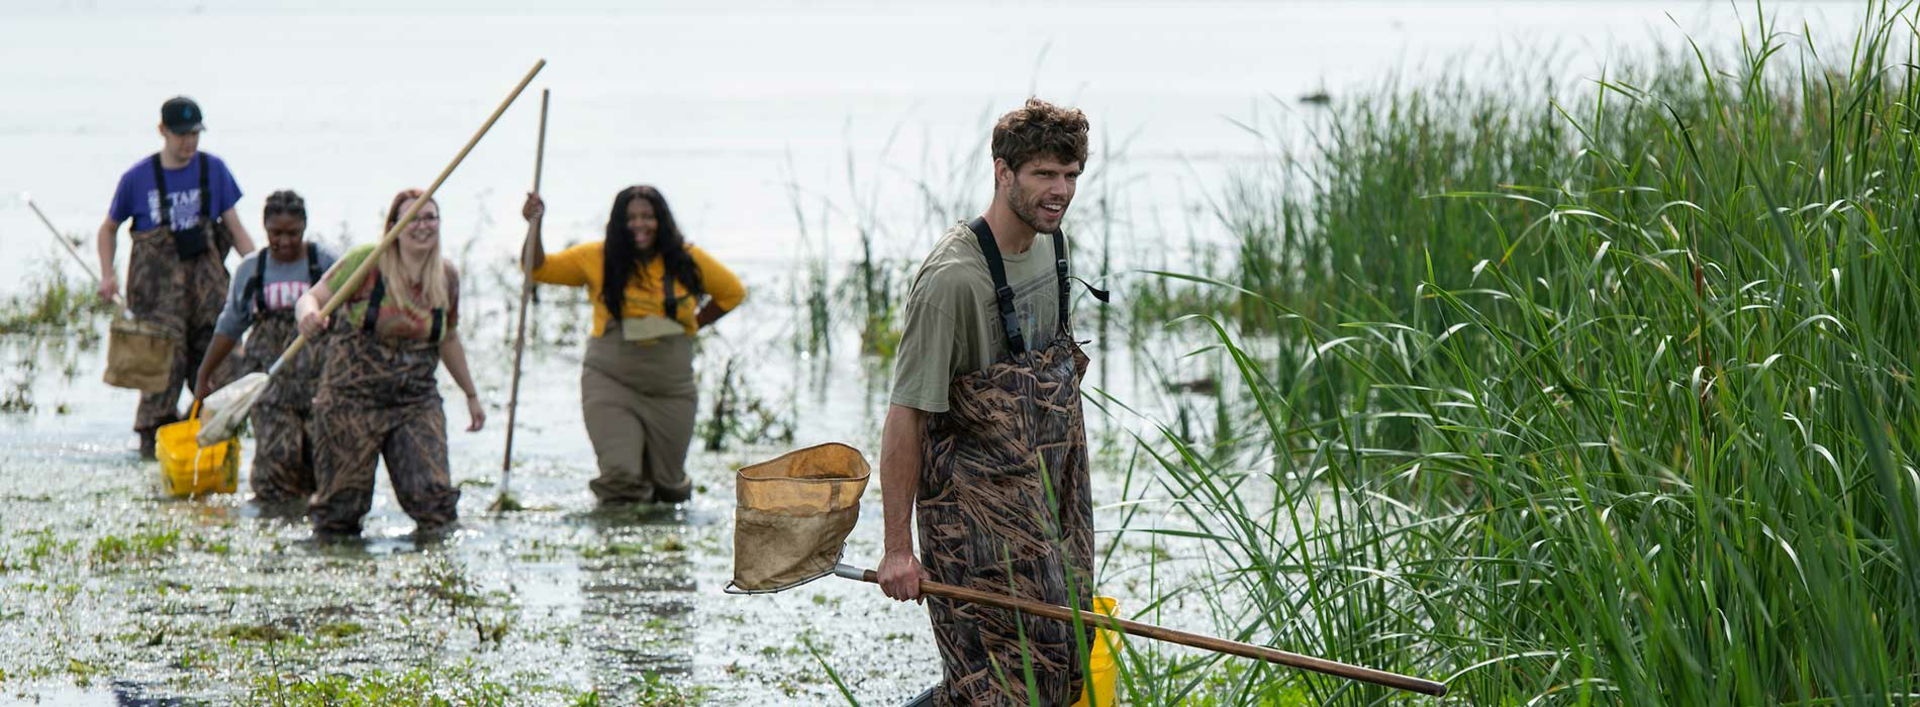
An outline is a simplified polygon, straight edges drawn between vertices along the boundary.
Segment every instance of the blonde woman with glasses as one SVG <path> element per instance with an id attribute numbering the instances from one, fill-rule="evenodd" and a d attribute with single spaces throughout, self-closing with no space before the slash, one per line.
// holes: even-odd
<path id="1" fill-rule="evenodd" d="M 459 491 L 450 483 L 445 419 L 434 373 L 442 361 L 466 397 L 470 432 L 481 430 L 485 417 L 459 335 L 458 271 L 441 256 L 439 205 L 428 200 L 393 247 L 381 253 L 368 276 L 333 317 L 322 317 L 319 311 L 374 249 L 371 245 L 350 249 L 298 303 L 299 327 L 310 337 L 325 336 L 328 344 L 314 408 L 313 437 L 318 487 L 308 512 L 317 535 L 357 535 L 372 500 L 376 460 L 384 458 L 398 502 L 424 536 L 442 533 L 456 522 Z M 389 230 L 422 193 L 407 189 L 394 197 L 386 222 Z"/>

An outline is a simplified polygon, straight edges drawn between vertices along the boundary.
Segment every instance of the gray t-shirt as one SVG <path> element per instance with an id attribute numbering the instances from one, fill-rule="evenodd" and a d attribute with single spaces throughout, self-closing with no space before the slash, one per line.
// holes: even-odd
<path id="1" fill-rule="evenodd" d="M 249 301 L 250 284 L 259 270 L 259 259 L 266 259 L 265 277 L 260 290 L 268 310 L 291 309 L 296 301 L 310 288 L 307 250 L 303 247 L 300 258 L 290 263 L 277 262 L 264 247 L 243 258 L 234 272 L 225 306 L 216 323 L 214 332 L 238 340 L 253 323 L 255 303 Z M 334 262 L 336 257 L 323 246 L 314 245 L 319 261 L 317 270 L 323 274 Z"/>
<path id="2" fill-rule="evenodd" d="M 991 276 L 979 243 L 965 223 L 955 225 L 944 234 L 918 270 L 905 306 L 904 328 L 896 357 L 891 403 L 934 413 L 947 412 L 950 383 L 957 377 L 987 368 L 1007 355 L 1010 347 L 1000 321 Z M 1039 233 L 1025 253 L 1002 253 L 1008 284 L 1014 291 L 1015 315 L 1029 349 L 1040 349 L 1053 340 L 1058 329 L 1059 292 L 1052 235 Z"/>

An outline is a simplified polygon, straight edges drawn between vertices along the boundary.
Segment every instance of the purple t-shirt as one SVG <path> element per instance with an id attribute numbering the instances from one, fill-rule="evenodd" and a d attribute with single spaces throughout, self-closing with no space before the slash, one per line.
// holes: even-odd
<path id="1" fill-rule="evenodd" d="M 212 192 L 211 212 L 216 218 L 235 205 L 243 194 L 222 159 L 202 151 L 182 169 L 164 171 L 174 231 L 195 227 L 201 219 L 200 157 L 204 156 L 208 171 L 208 190 Z M 156 228 L 160 217 L 159 194 L 155 181 L 152 160 L 150 156 L 140 160 L 121 177 L 110 207 L 109 218 L 117 223 L 132 217 L 134 232 L 146 231 Z"/>

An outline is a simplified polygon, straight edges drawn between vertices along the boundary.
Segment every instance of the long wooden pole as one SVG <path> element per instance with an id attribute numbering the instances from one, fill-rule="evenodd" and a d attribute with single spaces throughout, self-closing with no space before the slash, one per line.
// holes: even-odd
<path id="1" fill-rule="evenodd" d="M 540 59 L 525 75 L 506 99 L 502 101 L 489 117 L 425 191 L 386 233 L 376 248 L 353 272 L 343 286 L 335 291 L 320 313 L 323 318 L 329 316 L 357 290 L 377 260 L 381 251 L 390 246 L 409 225 L 421 208 L 431 199 L 438 189 L 545 65 L 545 59 Z M 290 361 L 308 342 L 304 332 L 292 342 L 268 371 L 270 377 Z"/>
<path id="2" fill-rule="evenodd" d="M 1083 621 L 1104 626 L 1130 636 L 1141 636 L 1278 664 L 1407 691 L 1438 697 L 1447 694 L 1448 686 L 1437 682 L 1270 648 L 1162 627 L 1085 611 L 1077 612 Z M 1074 621 L 1075 611 L 1066 607 L 924 580 L 919 587 L 923 594 L 1001 608 L 1068 622 Z M 872 569 L 863 569 L 841 564 L 834 570 L 837 576 L 878 584 L 877 574 Z"/>
<path id="3" fill-rule="evenodd" d="M 60 232 L 57 228 L 37 205 L 33 201 L 30 196 L 23 195 L 23 199 L 40 220 L 44 223 L 54 237 L 73 257 L 97 284 L 99 277 L 76 249 Z"/>
<path id="4" fill-rule="evenodd" d="M 503 501 L 509 496 L 518 391 L 520 386 L 527 319 L 533 283 L 530 271 L 525 270 L 524 264 L 532 261 L 525 249 L 532 247 L 536 239 L 530 236 L 522 254 L 523 280 L 519 301 L 519 310 L 507 422 L 505 449 L 503 460 L 501 488 L 497 498 Z M 537 195 L 540 191 L 544 159 L 544 147 L 550 94 L 550 90 L 543 88 L 542 95 L 533 190 Z M 530 223 L 531 236 L 538 234 L 542 226 L 543 216 Z"/>
<path id="5" fill-rule="evenodd" d="M 21 196 L 39 219 L 49 230 L 51 234 L 74 258 L 97 286 L 101 278 L 74 247 L 36 204 L 27 193 Z M 126 300 L 121 297 L 119 302 L 108 302 L 117 306 L 117 315 L 125 319 L 132 320 L 134 316 L 126 305 Z"/>
<path id="6" fill-rule="evenodd" d="M 417 200 L 401 215 L 376 246 L 332 295 L 319 313 L 322 319 L 327 318 L 357 290 L 379 258 L 380 253 L 393 244 L 411 224 L 417 214 L 544 66 L 547 62 L 539 59 Z M 308 343 L 308 336 L 303 331 L 283 352 L 267 371 L 251 373 L 228 385 L 223 391 L 232 391 L 232 397 L 209 415 L 196 439 L 203 446 L 231 437 L 257 401 L 272 384 L 278 374 Z"/>

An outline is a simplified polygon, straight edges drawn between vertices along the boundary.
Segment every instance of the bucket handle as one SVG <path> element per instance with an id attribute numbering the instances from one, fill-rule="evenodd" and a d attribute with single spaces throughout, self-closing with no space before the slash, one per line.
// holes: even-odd
<path id="1" fill-rule="evenodd" d="M 201 460 L 208 452 L 209 448 L 201 447 L 196 444 L 194 458 L 192 464 L 192 486 L 197 489 L 199 485 L 202 466 Z M 201 401 L 197 399 L 191 404 L 188 421 L 198 420 L 198 416 L 201 406 Z"/>

